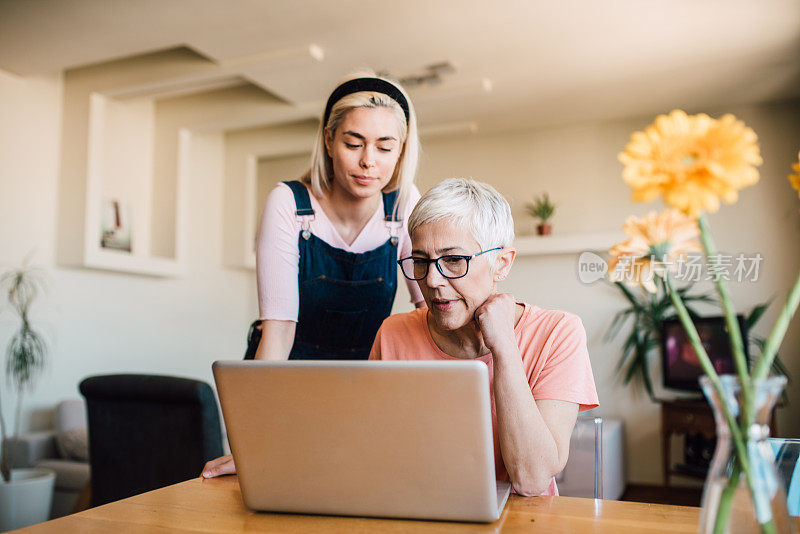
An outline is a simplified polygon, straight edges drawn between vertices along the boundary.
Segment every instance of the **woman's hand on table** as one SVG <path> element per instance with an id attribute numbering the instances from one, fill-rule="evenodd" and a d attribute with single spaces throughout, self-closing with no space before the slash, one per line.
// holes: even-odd
<path id="1" fill-rule="evenodd" d="M 210 461 L 206 463 L 202 471 L 201 476 L 203 478 L 211 478 L 223 475 L 236 474 L 236 469 L 232 455 L 229 454 Z"/>

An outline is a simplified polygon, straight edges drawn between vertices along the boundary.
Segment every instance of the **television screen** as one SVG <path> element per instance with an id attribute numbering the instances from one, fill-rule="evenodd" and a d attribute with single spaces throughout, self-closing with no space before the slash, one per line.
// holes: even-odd
<path id="1" fill-rule="evenodd" d="M 699 378 L 704 374 L 696 353 L 678 318 L 663 321 L 661 325 L 661 351 L 663 371 L 663 381 L 666 388 L 694 391 L 700 391 Z M 724 317 L 694 318 L 694 323 L 704 347 L 717 373 L 722 374 L 735 373 L 735 368 L 727 328 Z M 743 339 L 747 339 L 746 322 L 742 316 L 737 316 Z M 747 343 L 745 343 L 745 355 L 748 359 Z"/>

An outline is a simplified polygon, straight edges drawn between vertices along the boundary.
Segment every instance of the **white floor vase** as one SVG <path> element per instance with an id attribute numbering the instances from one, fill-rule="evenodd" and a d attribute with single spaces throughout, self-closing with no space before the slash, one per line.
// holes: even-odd
<path id="1" fill-rule="evenodd" d="M 55 473 L 49 469 L 37 468 L 27 468 L 23 469 L 13 469 L 11 473 L 11 481 L 7 483 L 0 478 L 0 532 L 24 527 L 48 520 L 51 506 L 55 477 Z"/>

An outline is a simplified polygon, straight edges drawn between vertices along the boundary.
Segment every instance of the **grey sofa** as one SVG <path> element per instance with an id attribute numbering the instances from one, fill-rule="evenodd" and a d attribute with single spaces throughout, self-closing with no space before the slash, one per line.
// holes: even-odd
<path id="1" fill-rule="evenodd" d="M 44 467 L 53 470 L 56 474 L 55 486 L 50 518 L 56 518 L 71 513 L 81 492 L 88 484 L 90 477 L 90 469 L 88 459 L 88 446 L 86 442 L 86 411 L 84 399 L 72 399 L 60 402 L 55 409 L 54 430 L 28 433 L 21 436 L 14 445 L 14 454 L 13 461 L 14 467 Z"/>

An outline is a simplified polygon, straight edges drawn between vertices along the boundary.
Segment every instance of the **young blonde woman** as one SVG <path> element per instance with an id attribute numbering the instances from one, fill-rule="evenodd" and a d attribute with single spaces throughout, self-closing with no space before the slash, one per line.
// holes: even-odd
<path id="1" fill-rule="evenodd" d="M 245 359 L 366 359 L 379 325 L 390 314 L 397 286 L 397 259 L 408 255 L 411 248 L 405 221 L 420 195 L 414 184 L 419 148 L 416 119 L 411 102 L 398 84 L 376 76 L 357 76 L 337 86 L 328 99 L 312 153 L 310 170 L 298 181 L 280 183 L 269 195 L 263 213 L 257 242 L 257 273 L 260 317 L 251 327 Z M 406 282 L 413 302 L 420 306 L 424 302 L 416 282 Z"/>
<path id="2" fill-rule="evenodd" d="M 358 76 L 339 85 L 329 97 L 312 152 L 311 169 L 298 181 L 280 183 L 269 195 L 263 213 L 257 242 L 257 272 L 260 318 L 251 326 L 245 359 L 367 359 L 375 336 L 383 320 L 390 314 L 397 286 L 397 260 L 410 254 L 411 248 L 406 221 L 420 195 L 414 184 L 419 148 L 416 119 L 412 104 L 399 85 L 376 76 Z M 231 454 L 207 462 L 201 475 L 207 478 L 236 472 Z M 412 301 L 419 307 L 425 302 L 415 281 L 406 281 Z"/>

